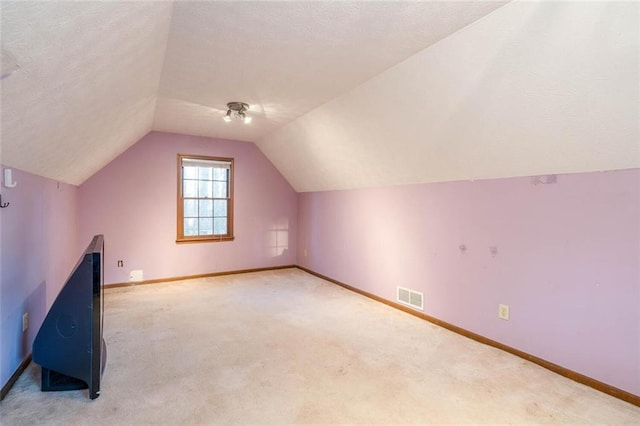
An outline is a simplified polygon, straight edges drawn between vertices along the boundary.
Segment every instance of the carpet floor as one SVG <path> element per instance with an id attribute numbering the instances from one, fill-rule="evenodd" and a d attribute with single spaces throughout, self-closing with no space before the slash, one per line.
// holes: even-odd
<path id="1" fill-rule="evenodd" d="M 105 338 L 109 351 L 99 399 L 89 400 L 87 391 L 39 392 L 40 368 L 32 362 L 0 405 L 1 425 L 142 424 L 226 424 L 230 425 L 341 424 L 639 424 L 640 408 L 579 384 L 502 351 L 481 344 L 354 293 L 296 269 L 281 270 L 109 289 L 105 293 Z"/>

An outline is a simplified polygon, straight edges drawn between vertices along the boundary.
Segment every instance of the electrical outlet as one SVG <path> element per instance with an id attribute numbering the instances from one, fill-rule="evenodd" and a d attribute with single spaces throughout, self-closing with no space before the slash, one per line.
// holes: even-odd
<path id="1" fill-rule="evenodd" d="M 132 270 L 129 277 L 129 281 L 134 282 L 139 282 L 143 281 L 143 270 Z"/>
<path id="2" fill-rule="evenodd" d="M 499 304 L 498 315 L 499 318 L 505 320 L 509 320 L 509 305 Z"/>
<path id="3" fill-rule="evenodd" d="M 306 257 L 307 257 L 307 253 L 308 255 L 306 247 L 303 251 L 303 256 Z"/>
<path id="4" fill-rule="evenodd" d="M 24 313 L 22 319 L 22 331 L 24 332 L 28 329 L 29 321 L 28 317 L 28 313 Z"/>
<path id="5" fill-rule="evenodd" d="M 123 260 L 118 260 L 117 263 L 117 267 L 123 267 Z"/>

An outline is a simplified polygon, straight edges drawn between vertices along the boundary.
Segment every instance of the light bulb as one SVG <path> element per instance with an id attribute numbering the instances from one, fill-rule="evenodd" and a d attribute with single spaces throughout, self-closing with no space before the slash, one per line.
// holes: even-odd
<path id="1" fill-rule="evenodd" d="M 244 119 L 244 123 L 247 124 L 251 123 L 252 119 L 253 118 L 249 116 L 245 116 Z"/>
<path id="2" fill-rule="evenodd" d="M 231 112 L 229 109 L 226 114 L 223 119 L 224 119 L 225 122 L 230 122 L 231 120 Z"/>

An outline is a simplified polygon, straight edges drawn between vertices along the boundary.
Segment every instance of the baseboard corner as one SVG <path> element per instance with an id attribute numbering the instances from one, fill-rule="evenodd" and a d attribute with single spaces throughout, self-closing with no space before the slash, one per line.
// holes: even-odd
<path id="1" fill-rule="evenodd" d="M 4 386 L 2 388 L 0 392 L 0 401 L 4 400 L 4 399 L 20 376 L 26 369 L 32 360 L 32 355 L 28 354 L 15 371 Z"/>

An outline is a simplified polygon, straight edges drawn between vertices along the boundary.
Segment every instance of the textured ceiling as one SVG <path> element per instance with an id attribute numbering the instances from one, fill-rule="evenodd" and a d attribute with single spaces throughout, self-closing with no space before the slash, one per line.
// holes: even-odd
<path id="1" fill-rule="evenodd" d="M 324 2 L 175 2 L 153 129 L 182 133 L 255 141 L 283 125 L 365 81 L 492 11 L 505 2 Z M 254 106 L 252 126 L 232 126 L 219 119 L 227 102 L 234 100 L 244 101 Z"/>
<path id="2" fill-rule="evenodd" d="M 3 63 L 7 55 L 13 55 L 19 68 L 1 81 L 1 138 L 2 160 L 4 164 L 68 183 L 79 184 L 151 130 L 171 14 L 171 3 L 127 2 L 3 2 L 1 6 L 1 25 Z"/>
<path id="3" fill-rule="evenodd" d="M 298 192 L 433 182 L 614 170 L 640 167 L 640 2 L 541 2 L 519 1 L 510 3 L 481 20 L 446 38 L 257 141 L 259 146 Z"/>
<path id="4" fill-rule="evenodd" d="M 0 138 L 3 164 L 69 183 L 80 184 L 151 130 L 156 130 L 250 141 L 260 140 L 284 125 L 366 81 L 502 6 L 506 1 L 432 2 L 61 2 L 4 1 L 0 3 L 3 71 L 1 102 Z M 236 100 L 251 103 L 254 122 L 249 126 L 221 121 L 226 102 Z"/>

